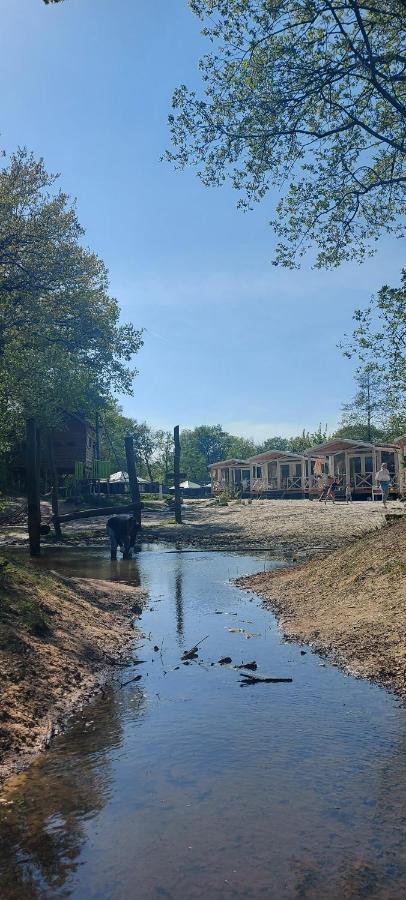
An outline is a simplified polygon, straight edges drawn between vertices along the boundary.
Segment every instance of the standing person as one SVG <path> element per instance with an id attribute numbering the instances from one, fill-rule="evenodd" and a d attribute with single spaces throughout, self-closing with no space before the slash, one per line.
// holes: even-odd
<path id="1" fill-rule="evenodd" d="M 353 486 L 352 482 L 348 482 L 346 485 L 345 494 L 347 504 L 352 501 Z"/>
<path id="2" fill-rule="evenodd" d="M 379 486 L 382 493 L 382 498 L 384 507 L 387 508 L 387 501 L 389 493 L 391 478 L 390 474 L 387 467 L 387 463 L 382 463 L 380 469 L 376 475 L 376 480 Z"/>
<path id="3" fill-rule="evenodd" d="M 321 479 L 322 486 L 322 490 L 319 498 L 319 502 L 327 499 L 332 482 L 333 478 L 324 474 Z"/>
<path id="4" fill-rule="evenodd" d="M 106 529 L 109 535 L 111 544 L 111 560 L 117 559 L 117 549 L 119 545 L 123 555 L 123 559 L 127 559 L 131 558 L 131 551 L 134 546 L 137 530 L 137 526 L 135 518 L 131 516 L 117 515 L 107 520 Z"/>
<path id="5" fill-rule="evenodd" d="M 325 499 L 325 502 L 330 499 L 334 502 L 336 501 L 336 494 L 338 491 L 340 487 L 339 482 L 338 482 L 336 477 L 334 477 L 331 482 L 329 488 L 327 495 Z"/>

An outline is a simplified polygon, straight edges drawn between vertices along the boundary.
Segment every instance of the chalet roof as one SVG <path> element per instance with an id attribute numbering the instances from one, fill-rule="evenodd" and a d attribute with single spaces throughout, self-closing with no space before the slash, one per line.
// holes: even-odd
<path id="1" fill-rule="evenodd" d="M 401 435 L 395 440 L 395 444 L 401 446 L 405 446 L 406 444 L 406 433 L 402 435 Z"/>
<path id="2" fill-rule="evenodd" d="M 224 467 L 225 466 L 248 466 L 247 460 L 245 460 L 234 458 L 230 458 L 232 459 L 228 459 L 215 462 L 208 466 L 209 469 L 215 468 L 220 466 Z"/>
<path id="3" fill-rule="evenodd" d="M 390 449 L 396 449 L 396 445 L 379 442 L 373 443 L 372 442 L 360 441 L 349 439 L 339 438 L 309 448 L 304 451 L 305 456 L 316 457 L 323 457 L 327 454 L 333 454 L 349 450 L 353 450 L 357 449 L 367 451 L 371 451 L 377 448 Z"/>
<path id="4" fill-rule="evenodd" d="M 269 461 L 286 458 L 291 460 L 295 459 L 297 460 L 303 458 L 303 453 L 295 452 L 291 451 L 273 450 L 269 450 L 262 453 L 249 458 L 249 462 L 252 463 L 264 461 Z"/>

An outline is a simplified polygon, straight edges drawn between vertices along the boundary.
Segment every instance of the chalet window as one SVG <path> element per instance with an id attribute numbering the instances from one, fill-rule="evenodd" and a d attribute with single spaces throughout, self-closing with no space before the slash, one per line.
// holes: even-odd
<path id="1" fill-rule="evenodd" d="M 254 478 L 260 479 L 262 476 L 262 467 L 258 466 L 254 466 L 253 471 Z"/>
<path id="2" fill-rule="evenodd" d="M 373 472 L 373 460 L 372 456 L 368 456 L 366 457 L 365 458 L 365 473 L 369 473 Z"/>
<path id="3" fill-rule="evenodd" d="M 295 466 L 295 471 L 296 477 L 301 477 L 301 463 L 296 463 Z"/>

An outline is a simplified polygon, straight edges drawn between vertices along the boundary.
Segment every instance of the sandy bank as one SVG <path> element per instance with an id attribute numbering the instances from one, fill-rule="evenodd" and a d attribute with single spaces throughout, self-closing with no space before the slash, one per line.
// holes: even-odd
<path id="1" fill-rule="evenodd" d="M 310 644 L 318 651 L 325 654 L 351 673 L 378 681 L 406 699 L 406 518 L 379 531 L 360 539 L 322 559 L 314 559 L 293 569 L 240 578 L 237 583 L 241 587 L 256 591 L 263 599 L 265 604 L 277 613 L 284 634 L 291 639 Z"/>
<path id="2" fill-rule="evenodd" d="M 42 571 L 10 558 L 7 565 L 0 565 L 0 781 L 29 764 L 35 754 L 47 745 L 56 726 L 75 708 L 97 690 L 126 654 L 137 633 L 133 627 L 133 604 L 143 604 L 145 596 L 139 588 L 122 584 L 74 578 L 68 579 L 53 573 Z"/>
<path id="3" fill-rule="evenodd" d="M 175 525 L 172 511 L 163 503 L 146 503 L 142 513 L 142 541 L 174 541 L 184 547 L 220 548 L 237 550 L 246 548 L 271 550 L 277 555 L 287 555 L 300 551 L 307 555 L 335 549 L 364 534 L 382 527 L 385 523 L 385 511 L 381 503 L 363 502 L 327 504 L 306 500 L 255 500 L 251 503 L 232 501 L 225 507 L 209 501 L 185 501 L 183 508 L 183 525 Z M 107 545 L 105 517 L 72 521 L 63 526 L 65 542 L 77 545 Z M 26 522 L 10 523 L 0 524 L 0 546 L 23 545 L 28 541 Z M 401 514 L 402 507 L 399 501 L 389 503 L 389 510 Z M 46 504 L 44 500 L 43 518 L 47 518 Z M 52 535 L 44 544 L 54 542 Z"/>

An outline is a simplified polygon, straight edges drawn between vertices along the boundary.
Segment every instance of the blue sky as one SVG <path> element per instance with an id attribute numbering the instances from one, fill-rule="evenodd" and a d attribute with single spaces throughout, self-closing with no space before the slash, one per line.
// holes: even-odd
<path id="1" fill-rule="evenodd" d="M 340 415 L 340 405 L 353 394 L 352 366 L 335 347 L 343 332 L 351 328 L 351 313 L 385 282 L 397 284 L 402 261 L 400 243 L 383 240 L 378 254 L 363 266 L 346 265 L 333 272 L 276 270 L 271 264 L 274 238 L 268 223 L 274 209 L 271 195 L 250 214 L 236 210 L 237 195 L 231 188 L 205 189 L 191 171 L 179 173 L 159 159 L 170 142 L 166 123 L 172 91 L 179 83 L 198 84 L 197 60 L 206 46 L 186 0 L 68 0 L 59 6 L 45 6 L 41 0 L 18 0 L 3 4 L 0 41 L 1 113 L 1 145 L 9 152 L 22 144 L 44 157 L 48 170 L 61 173 L 60 185 L 76 198 L 80 220 L 86 230 L 86 242 L 104 259 L 110 271 L 112 293 L 119 299 L 124 318 L 145 329 L 145 344 L 136 361 L 139 370 L 134 397 L 123 399 L 124 412 L 159 427 L 222 423 L 226 429 L 260 440 L 275 433 L 295 434 L 304 427 L 315 428 L 320 421 L 335 428 Z"/>

